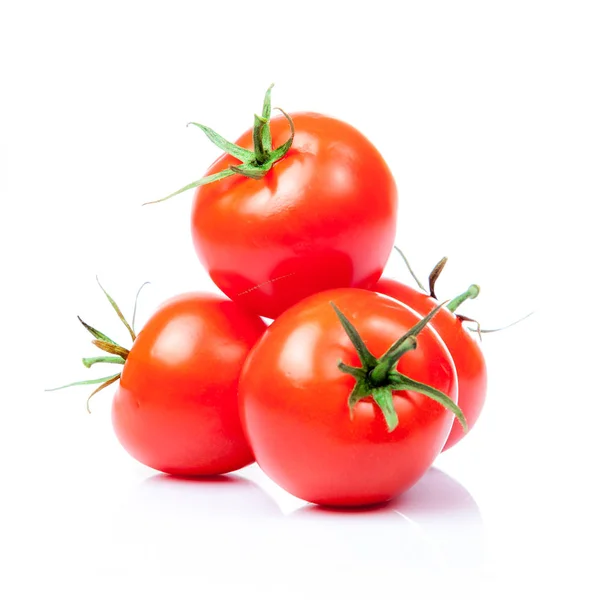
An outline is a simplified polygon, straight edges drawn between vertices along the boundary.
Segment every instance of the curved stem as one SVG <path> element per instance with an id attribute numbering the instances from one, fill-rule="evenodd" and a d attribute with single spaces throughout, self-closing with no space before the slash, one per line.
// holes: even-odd
<path id="1" fill-rule="evenodd" d="M 402 251 L 398 246 L 394 246 L 394 249 L 399 253 L 403 260 L 411 275 L 418 286 L 423 292 L 427 292 L 425 288 L 419 280 L 414 272 L 411 267 L 406 257 Z"/>
<path id="2" fill-rule="evenodd" d="M 122 374 L 118 373 L 113 376 L 113 377 L 108 379 L 92 392 L 88 397 L 86 404 L 87 413 L 91 413 L 90 407 L 89 403 L 92 397 L 103 389 L 107 387 L 120 379 L 121 375 Z"/>
<path id="3" fill-rule="evenodd" d="M 490 329 L 482 329 L 479 325 L 477 329 L 467 328 L 471 331 L 476 332 L 480 334 L 487 333 L 492 333 L 502 331 L 511 327 L 523 321 L 533 315 L 535 311 L 531 311 L 531 312 L 508 324 L 504 326 L 496 328 Z M 463 316 L 462 319 L 467 320 L 472 320 L 470 319 L 465 319 Z"/>
<path id="4" fill-rule="evenodd" d="M 479 295 L 480 289 L 478 285 L 473 284 L 464 292 L 452 300 L 447 304 L 447 308 L 450 312 L 454 312 L 462 303 L 468 299 L 474 299 Z"/>
<path id="5" fill-rule="evenodd" d="M 292 145 L 294 140 L 295 134 L 295 127 L 292 119 L 283 109 L 276 107 L 276 110 L 280 111 L 284 117 L 288 122 L 290 129 L 290 136 L 287 141 L 280 146 L 271 153 L 270 158 L 271 163 L 277 162 L 279 160 L 288 152 Z"/>
<path id="6" fill-rule="evenodd" d="M 429 276 L 429 294 L 432 298 L 437 299 L 435 292 L 435 285 L 439 276 L 444 268 L 447 262 L 447 257 L 443 257 L 435 266 L 431 272 Z"/>
<path id="7" fill-rule="evenodd" d="M 135 299 L 131 326 L 134 332 L 135 332 L 135 323 L 137 312 L 138 300 L 140 293 L 145 286 L 151 283 L 147 281 L 142 284 L 138 290 L 136 294 L 136 298 Z"/>

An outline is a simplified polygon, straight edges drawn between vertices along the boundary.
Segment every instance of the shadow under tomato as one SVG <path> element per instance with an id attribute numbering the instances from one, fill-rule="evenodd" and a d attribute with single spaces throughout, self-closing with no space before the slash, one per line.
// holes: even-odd
<path id="1" fill-rule="evenodd" d="M 278 505 L 262 488 L 243 476 L 234 474 L 203 478 L 193 478 L 156 474 L 142 481 L 123 500 L 113 513 L 111 550 L 106 560 L 108 570 L 123 573 L 136 574 L 158 572 L 176 575 L 191 574 L 213 580 L 231 575 L 231 564 L 249 565 L 249 557 L 256 556 L 256 542 L 265 526 L 281 515 Z"/>
<path id="2" fill-rule="evenodd" d="M 335 561 L 341 564 L 361 564 L 363 569 L 370 565 L 374 572 L 379 568 L 387 571 L 419 568 L 479 571 L 485 563 L 484 527 L 479 507 L 468 491 L 458 482 L 437 468 L 431 468 L 417 484 L 401 496 L 383 504 L 348 509 L 309 505 L 295 511 L 287 517 L 299 526 L 290 528 L 296 538 L 293 545 L 312 558 L 316 569 L 321 561 Z"/>

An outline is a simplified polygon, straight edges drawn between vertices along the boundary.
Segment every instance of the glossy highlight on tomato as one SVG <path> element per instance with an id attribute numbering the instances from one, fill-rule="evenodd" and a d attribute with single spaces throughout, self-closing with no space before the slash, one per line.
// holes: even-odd
<path id="1" fill-rule="evenodd" d="M 465 416 L 469 428 L 466 432 L 456 421 L 442 450 L 447 450 L 459 442 L 473 427 L 479 418 L 485 402 L 487 383 L 487 372 L 485 360 L 479 343 L 464 327 L 461 318 L 444 308 L 434 316 L 431 323 L 446 345 L 452 356 L 457 372 L 459 388 L 458 403 Z M 412 287 L 383 277 L 375 286 L 374 290 L 406 304 L 423 316 L 440 303 L 435 298 Z"/>
<path id="2" fill-rule="evenodd" d="M 242 371 L 239 394 L 242 422 L 258 463 L 268 476 L 290 493 L 313 503 L 336 506 L 353 506 L 381 503 L 410 488 L 427 470 L 443 447 L 455 416 L 440 404 L 423 394 L 410 391 L 393 392 L 393 407 L 398 417 L 398 425 L 390 432 L 384 416 L 371 398 L 361 399 L 350 413 L 348 401 L 356 380 L 338 367 L 340 361 L 351 366 L 361 366 L 357 353 L 332 307 L 332 301 L 354 326 L 372 354 L 379 357 L 421 319 L 412 309 L 388 297 L 364 290 L 340 289 L 326 291 L 304 299 L 275 320 L 250 353 Z M 417 337 L 417 347 L 400 358 L 397 369 L 402 374 L 437 389 L 456 401 L 458 389 L 455 368 L 449 352 L 437 333 L 428 325 Z"/>
<path id="3" fill-rule="evenodd" d="M 397 191 L 391 171 L 378 151 L 366 137 L 348 123 L 316 113 L 291 113 L 295 134 L 291 148 L 258 180 L 238 174 L 198 187 L 195 193 L 191 222 L 193 242 L 199 258 L 218 287 L 233 300 L 257 314 L 273 318 L 303 298 L 319 291 L 341 287 L 371 288 L 380 277 L 393 245 L 396 229 Z M 283 144 L 290 137 L 290 125 L 284 116 L 270 119 L 273 148 Z M 226 153 L 212 165 L 206 175 L 215 174 L 241 162 Z M 253 133 L 250 129 L 235 143 L 244 148 L 253 148 Z"/>
<path id="4" fill-rule="evenodd" d="M 205 293 L 187 293 L 166 302 L 153 314 L 135 340 L 124 365 L 112 408 L 112 421 L 116 435 L 123 447 L 137 460 L 150 467 L 170 474 L 186 476 L 216 475 L 236 470 L 254 461 L 253 454 L 247 442 L 240 423 L 237 400 L 239 373 L 250 349 L 265 330 L 266 324 L 257 316 L 249 313 L 227 299 Z"/>

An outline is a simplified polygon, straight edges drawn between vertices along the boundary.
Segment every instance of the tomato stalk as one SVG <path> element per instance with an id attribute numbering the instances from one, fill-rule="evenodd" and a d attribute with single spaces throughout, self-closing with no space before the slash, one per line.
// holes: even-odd
<path id="1" fill-rule="evenodd" d="M 461 304 L 468 299 L 474 299 L 478 296 L 480 291 L 480 287 L 476 284 L 472 284 L 467 290 L 449 302 L 446 307 L 449 311 L 454 313 Z"/>
<path id="2" fill-rule="evenodd" d="M 414 380 L 399 372 L 398 365 L 400 358 L 417 347 L 417 337 L 430 321 L 443 307 L 445 303 L 440 304 L 395 342 L 380 358 L 376 358 L 369 350 L 357 330 L 335 304 L 331 303 L 345 331 L 356 350 L 362 367 L 352 367 L 340 361 L 337 366 L 343 373 L 353 376 L 356 382 L 348 400 L 351 418 L 356 404 L 361 400 L 371 398 L 383 413 L 389 432 L 393 431 L 398 426 L 398 417 L 393 404 L 393 391 L 411 391 L 426 395 L 439 403 L 454 414 L 466 432 L 467 425 L 464 415 L 456 403 L 447 395 L 431 386 Z"/>
<path id="3" fill-rule="evenodd" d="M 287 141 L 275 149 L 272 148 L 272 141 L 270 127 L 271 111 L 271 92 L 273 85 L 270 85 L 264 96 L 262 115 L 254 115 L 253 138 L 253 151 L 228 141 L 209 127 L 195 122 L 187 123 L 197 127 L 202 130 L 212 143 L 225 153 L 238 160 L 241 164 L 234 164 L 217 173 L 206 176 L 183 187 L 171 194 L 158 200 L 147 202 L 143 204 L 154 204 L 164 201 L 190 189 L 198 187 L 235 175 L 240 175 L 257 180 L 263 178 L 276 163 L 284 157 L 291 147 L 293 142 L 295 133 L 294 124 L 290 116 L 280 108 L 276 108 L 287 119 L 290 129 L 290 136 Z"/>
<path id="4" fill-rule="evenodd" d="M 78 316 L 77 318 L 86 330 L 94 337 L 92 344 L 107 353 L 107 355 L 83 358 L 82 362 L 86 368 L 90 368 L 93 364 L 106 363 L 124 365 L 128 357 L 130 350 L 124 347 L 115 342 L 109 337 L 85 322 Z M 121 376 L 121 372 L 101 378 L 74 382 L 69 384 L 45 390 L 46 391 L 54 391 L 70 387 L 84 385 L 94 385 L 101 384 L 88 396 L 86 407 L 90 413 L 89 402 L 94 395 L 106 387 L 119 380 Z M 136 295 L 131 326 L 116 303 L 96 278 L 99 285 L 109 302 L 121 321 L 125 326 L 133 342 L 137 339 L 134 329 L 138 298 L 141 290 L 148 282 L 144 283 L 139 289 Z"/>

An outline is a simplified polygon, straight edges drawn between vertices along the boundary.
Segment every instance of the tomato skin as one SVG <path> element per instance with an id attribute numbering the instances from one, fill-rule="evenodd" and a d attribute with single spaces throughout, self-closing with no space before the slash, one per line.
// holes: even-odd
<path id="1" fill-rule="evenodd" d="M 412 392 L 394 392 L 394 404 L 399 417 L 399 426 L 389 433 L 383 415 L 370 399 L 358 402 L 351 419 L 347 400 L 355 382 L 352 376 L 342 373 L 337 366 L 340 360 L 349 365 L 360 366 L 360 362 L 330 303 L 334 302 L 358 330 L 370 351 L 377 357 L 419 320 L 419 316 L 409 308 L 391 299 L 365 290 L 339 289 L 326 291 L 305 299 L 281 315 L 269 328 L 250 353 L 242 371 L 239 396 L 242 422 L 259 465 L 279 485 L 296 496 L 313 503 L 336 506 L 368 505 L 386 501 L 411 487 L 424 474 L 441 450 L 452 426 L 453 414 L 426 396 Z M 437 388 L 455 400 L 457 395 L 456 373 L 449 353 L 436 332 L 427 326 L 419 335 L 417 349 L 402 356 L 398 369 L 403 374 Z"/>
<path id="2" fill-rule="evenodd" d="M 292 148 L 261 180 L 254 180 L 238 174 L 197 188 L 192 211 L 192 238 L 199 258 L 215 283 L 228 296 L 257 314 L 273 318 L 309 294 L 338 287 L 372 287 L 379 278 L 391 251 L 396 231 L 397 192 L 393 176 L 377 149 L 357 130 L 344 122 L 316 113 L 291 114 L 296 132 Z M 271 119 L 273 146 L 278 147 L 290 137 L 289 124 L 282 116 Z M 224 154 L 208 169 L 207 176 L 240 162 Z M 252 149 L 252 134 L 249 130 L 235 143 Z"/>
<path id="3" fill-rule="evenodd" d="M 175 297 L 161 306 L 148 321 L 135 341 L 124 366 L 112 407 L 112 419 L 115 432 L 121 444 L 137 460 L 150 467 L 173 475 L 194 476 L 221 474 L 238 469 L 252 462 L 254 458 L 241 427 L 237 401 L 237 384 L 243 363 L 250 349 L 267 327 L 259 317 L 248 313 L 227 299 L 204 293 L 190 293 Z"/>
<path id="4" fill-rule="evenodd" d="M 430 321 L 434 328 L 440 335 L 453 358 L 457 373 L 459 385 L 459 405 L 468 423 L 468 430 L 464 431 L 459 422 L 455 420 L 450 435 L 443 449 L 446 450 L 458 443 L 474 426 L 480 415 L 485 401 L 487 386 L 487 371 L 484 356 L 476 339 L 465 330 L 460 319 L 450 311 L 443 309 Z M 436 299 L 422 292 L 402 283 L 383 278 L 376 285 L 374 290 L 406 304 L 424 316 L 440 303 Z"/>

